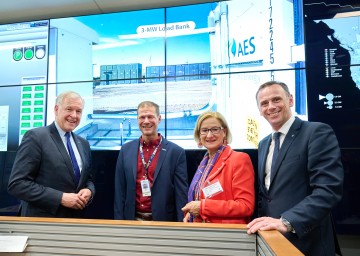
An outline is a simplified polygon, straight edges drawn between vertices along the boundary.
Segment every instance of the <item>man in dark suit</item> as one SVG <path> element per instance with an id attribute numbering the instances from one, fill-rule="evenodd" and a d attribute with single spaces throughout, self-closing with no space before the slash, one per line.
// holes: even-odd
<path id="1" fill-rule="evenodd" d="M 79 94 L 69 91 L 61 94 L 57 97 L 54 110 L 55 114 L 55 122 L 48 126 L 30 130 L 25 134 L 19 147 L 16 156 L 9 180 L 8 187 L 8 192 L 15 197 L 21 200 L 21 216 L 40 217 L 59 217 L 63 218 L 70 217 L 78 218 L 84 215 L 84 209 L 94 195 L 95 189 L 93 182 L 93 176 L 91 168 L 91 156 L 89 143 L 84 139 L 71 132 L 79 125 L 84 105 L 84 101 Z M 71 144 L 67 145 L 67 138 Z M 64 136 L 68 133 L 68 138 Z"/>
<path id="2" fill-rule="evenodd" d="M 260 86 L 256 95 L 257 103 L 261 114 L 270 124 L 274 132 L 280 132 L 280 149 L 276 155 L 276 149 L 271 135 L 267 136 L 259 143 L 258 156 L 259 200 L 258 210 L 259 216 L 267 216 L 257 218 L 248 224 L 248 234 L 254 233 L 259 230 L 278 230 L 302 252 L 306 255 L 335 255 L 335 232 L 332 225 L 331 210 L 340 200 L 342 196 L 343 174 L 343 167 L 341 161 L 341 154 L 336 137 L 331 127 L 323 123 L 303 121 L 293 116 L 290 109 L 294 103 L 293 97 L 290 93 L 287 85 L 281 82 L 271 81 Z M 271 168 L 273 154 L 278 156 Z"/>
<path id="3" fill-rule="evenodd" d="M 142 133 L 140 138 L 127 143 L 122 146 L 118 157 L 115 174 L 114 218 L 122 220 L 134 220 L 177 221 L 182 221 L 184 216 L 181 208 L 186 204 L 188 187 L 187 168 L 186 158 L 184 149 L 173 143 L 167 140 L 158 133 L 158 126 L 161 120 L 161 116 L 159 112 L 159 107 L 156 103 L 149 101 L 144 101 L 138 105 L 137 111 L 138 117 L 138 126 Z"/>

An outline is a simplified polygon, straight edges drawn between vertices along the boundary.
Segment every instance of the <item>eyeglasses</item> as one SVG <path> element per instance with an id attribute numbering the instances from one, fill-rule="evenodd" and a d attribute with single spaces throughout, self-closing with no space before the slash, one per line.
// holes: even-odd
<path id="1" fill-rule="evenodd" d="M 214 134 L 219 134 L 221 130 L 225 129 L 222 127 L 213 127 L 209 129 L 207 128 L 201 128 L 200 131 L 200 135 L 207 135 L 209 131 L 213 134 L 216 135 Z"/>

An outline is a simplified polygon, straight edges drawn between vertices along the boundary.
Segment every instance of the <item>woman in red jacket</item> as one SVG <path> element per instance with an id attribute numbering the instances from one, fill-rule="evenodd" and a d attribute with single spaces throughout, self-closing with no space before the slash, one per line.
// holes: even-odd
<path id="1" fill-rule="evenodd" d="M 231 133 L 224 117 L 218 112 L 206 112 L 198 117 L 194 133 L 195 140 L 199 145 L 205 147 L 207 151 L 194 176 L 188 192 L 188 203 L 181 209 L 185 212 L 184 222 L 201 222 L 224 223 L 240 223 L 245 224 L 249 222 L 254 210 L 255 195 L 254 186 L 254 170 L 249 154 L 233 151 L 227 143 L 231 143 Z"/>

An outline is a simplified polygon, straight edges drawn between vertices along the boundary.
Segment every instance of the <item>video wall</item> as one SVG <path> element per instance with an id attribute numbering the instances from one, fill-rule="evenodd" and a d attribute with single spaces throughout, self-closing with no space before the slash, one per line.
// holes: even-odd
<path id="1" fill-rule="evenodd" d="M 193 138 L 193 131 L 198 116 L 209 109 L 219 111 L 226 117 L 233 135 L 232 148 L 255 149 L 262 138 L 271 132 L 271 128 L 260 115 L 256 103 L 255 95 L 259 85 L 269 80 L 278 80 L 287 83 L 295 99 L 294 114 L 303 119 L 307 119 L 303 7 L 302 1 L 233 0 L 177 7 L 95 15 L 0 25 L 0 66 L 3 72 L 0 84 L 0 151 L 15 151 L 24 134 L 30 129 L 52 123 L 54 119 L 54 106 L 56 96 L 63 91 L 72 90 L 79 92 L 86 101 L 82 120 L 75 132 L 88 140 L 93 150 L 119 150 L 123 144 L 141 136 L 137 124 L 136 108 L 141 101 L 150 100 L 159 104 L 162 117 L 160 133 L 168 139 L 187 149 L 196 149 L 197 145 Z"/>

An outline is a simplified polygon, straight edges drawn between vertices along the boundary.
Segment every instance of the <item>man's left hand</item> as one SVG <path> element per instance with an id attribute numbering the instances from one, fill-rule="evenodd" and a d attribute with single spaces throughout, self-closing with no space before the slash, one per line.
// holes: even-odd
<path id="1" fill-rule="evenodd" d="M 257 218 L 252 221 L 247 225 L 248 229 L 247 233 L 250 234 L 255 233 L 259 230 L 263 231 L 268 230 L 277 230 L 283 234 L 285 234 L 287 232 L 287 228 L 280 219 L 273 218 L 269 217 L 259 217 L 261 218 Z"/>
<path id="2" fill-rule="evenodd" d="M 79 196 L 85 200 L 86 204 L 88 203 L 91 197 L 91 193 L 92 194 L 90 190 L 86 188 L 82 189 L 81 189 L 78 194 Z"/>

